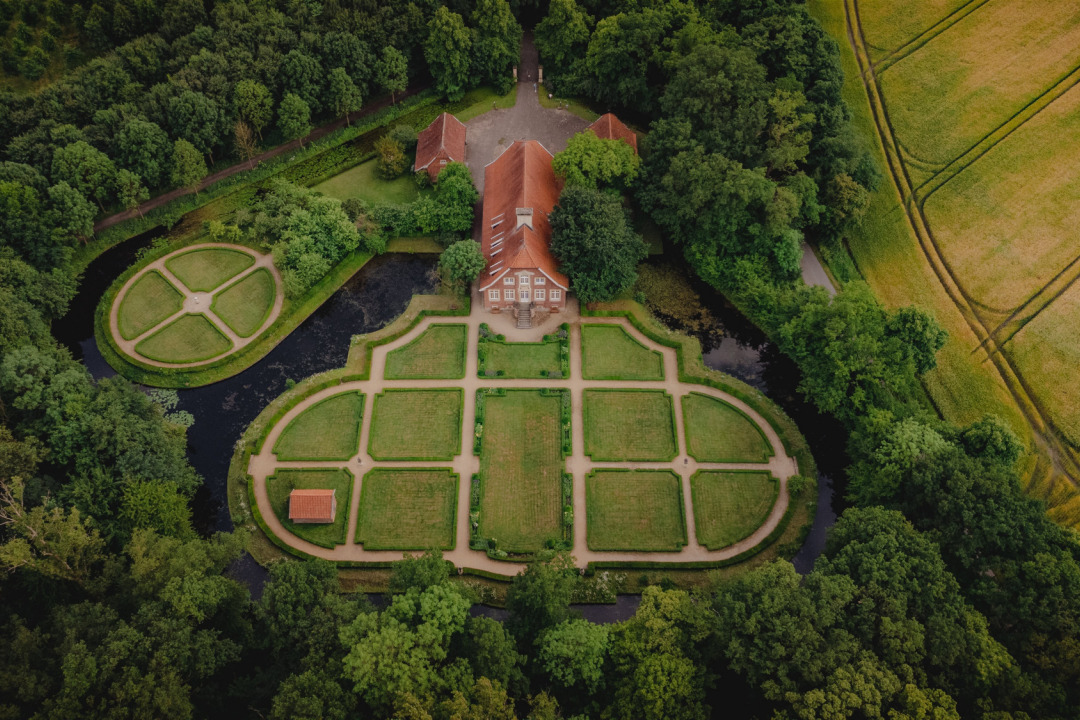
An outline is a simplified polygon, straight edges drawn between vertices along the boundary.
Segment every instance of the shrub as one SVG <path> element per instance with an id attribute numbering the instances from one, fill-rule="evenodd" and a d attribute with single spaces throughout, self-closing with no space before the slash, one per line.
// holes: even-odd
<path id="1" fill-rule="evenodd" d="M 388 133 L 374 143 L 377 156 L 379 175 L 385 179 L 393 179 L 398 177 L 406 171 L 408 160 L 404 146 Z"/>

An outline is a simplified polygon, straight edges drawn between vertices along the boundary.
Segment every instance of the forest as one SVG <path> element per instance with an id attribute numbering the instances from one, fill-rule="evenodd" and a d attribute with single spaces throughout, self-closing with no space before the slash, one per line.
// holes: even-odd
<path id="1" fill-rule="evenodd" d="M 862 218 L 882 174 L 850 126 L 836 44 L 797 0 L 190 0 L 1 0 L 0 123 L 0 718 L 391 718 L 410 719 L 687 718 L 1076 718 L 1080 712 L 1080 537 L 1048 520 L 1043 504 L 1022 494 L 1017 465 L 1027 450 L 1000 419 L 989 416 L 963 427 L 940 420 L 920 383 L 946 338 L 935 319 L 915 308 L 886 309 L 863 283 L 851 282 L 834 298 L 798 279 L 801 243 L 835 248 Z M 258 598 L 229 573 L 248 540 L 240 532 L 202 536 L 192 523 L 191 500 L 202 481 L 186 459 L 186 418 L 169 391 L 146 392 L 120 377 L 96 381 L 52 336 L 49 326 L 67 311 L 81 280 L 71 255 L 92 239 L 94 220 L 171 188 L 193 186 L 213 168 L 250 157 L 252 145 L 271 147 L 382 97 L 429 84 L 451 99 L 472 87 L 505 83 L 524 28 L 532 30 L 550 88 L 617 112 L 648 130 L 632 192 L 636 209 L 654 220 L 695 274 L 734 302 L 799 365 L 803 395 L 849 431 L 846 510 L 829 534 L 825 552 L 805 577 L 781 560 L 694 592 L 650 585 L 634 618 L 609 626 L 576 618 L 569 605 L 580 576 L 561 554 L 535 561 L 509 585 L 505 624 L 469 611 L 481 598 L 434 553 L 395 564 L 385 604 L 341 591 L 335 566 L 319 561 L 278 563 Z"/>

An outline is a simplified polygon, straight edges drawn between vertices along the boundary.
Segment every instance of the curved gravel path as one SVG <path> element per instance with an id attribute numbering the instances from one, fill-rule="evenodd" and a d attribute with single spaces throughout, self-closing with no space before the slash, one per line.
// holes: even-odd
<path id="1" fill-rule="evenodd" d="M 195 367 L 210 364 L 238 351 L 259 338 L 277 319 L 283 307 L 284 293 L 281 274 L 274 265 L 271 254 L 263 254 L 245 246 L 226 243 L 203 243 L 178 249 L 148 264 L 124 284 L 116 294 L 109 315 L 109 330 L 115 343 L 123 353 L 139 363 L 161 368 L 176 369 Z M 231 350 L 206 360 L 186 363 L 168 363 L 145 357 L 135 349 L 141 341 L 187 314 L 203 314 L 232 344 Z M 131 339 L 125 340 L 119 330 L 119 308 L 128 291 L 141 278 L 149 271 L 157 271 L 185 296 L 182 309 Z M 269 314 L 258 330 L 246 338 L 241 337 L 211 310 L 214 297 L 233 286 L 261 268 L 267 269 L 273 278 L 275 285 L 275 298 Z M 166 267 L 166 262 L 174 257 L 194 250 L 220 248 L 244 252 L 255 259 L 255 263 L 210 292 L 196 292 L 191 290 Z"/>
<path id="2" fill-rule="evenodd" d="M 788 456 L 776 431 L 759 413 L 738 398 L 706 386 L 679 382 L 676 351 L 649 340 L 622 318 L 588 318 L 587 323 L 619 324 L 638 340 L 663 354 L 665 381 L 586 381 L 581 378 L 581 320 L 574 305 L 561 315 L 552 315 L 546 325 L 568 322 L 571 327 L 570 378 L 523 380 L 477 377 L 478 326 L 484 321 L 513 341 L 537 340 L 552 327 L 518 331 L 507 316 L 493 315 L 479 310 L 479 298 L 474 298 L 473 313 L 466 318 L 427 317 L 402 338 L 373 349 L 370 380 L 349 382 L 316 392 L 288 411 L 272 429 L 259 453 L 251 457 L 248 470 L 253 479 L 257 507 L 270 530 L 291 547 L 310 555 L 335 561 L 382 562 L 402 559 L 401 551 L 369 551 L 352 542 L 356 532 L 363 475 L 373 468 L 449 466 L 460 477 L 455 548 L 443 554 L 459 568 L 467 567 L 511 577 L 523 570 L 523 563 L 493 560 L 484 552 L 469 549 L 469 525 L 470 477 L 479 470 L 479 459 L 472 451 L 476 390 L 482 387 L 569 388 L 573 405 L 573 453 L 566 458 L 566 471 L 573 475 L 574 534 L 573 557 L 581 568 L 594 561 L 653 561 L 678 563 L 727 560 L 763 542 L 781 521 L 788 506 L 787 480 L 798 472 L 796 461 Z M 681 476 L 689 544 L 677 552 L 604 552 L 589 550 L 587 543 L 585 475 L 597 468 L 669 469 Z M 671 463 L 626 462 L 596 463 L 584 454 L 583 390 L 591 388 L 640 388 L 664 390 L 674 398 L 679 454 Z M 367 453 L 374 397 L 386 388 L 432 388 L 451 386 L 464 388 L 463 424 L 460 453 L 451 463 L 415 462 L 375 462 Z M 278 469 L 289 467 L 348 467 L 355 479 L 349 511 L 346 543 L 329 550 L 306 541 L 287 531 L 271 509 L 265 481 Z M 698 543 L 690 487 L 690 477 L 698 470 L 767 470 L 780 481 L 778 498 L 765 522 L 748 537 L 723 549 L 709 550 Z M 288 423 L 307 408 L 330 395 L 357 390 L 365 394 L 359 453 L 347 462 L 279 462 L 271 450 Z M 745 412 L 763 431 L 775 456 L 767 463 L 699 463 L 687 454 L 681 406 L 683 396 L 693 391 L 718 398 Z M 412 341 L 432 323 L 461 323 L 469 326 L 465 380 L 383 380 L 387 353 Z"/>

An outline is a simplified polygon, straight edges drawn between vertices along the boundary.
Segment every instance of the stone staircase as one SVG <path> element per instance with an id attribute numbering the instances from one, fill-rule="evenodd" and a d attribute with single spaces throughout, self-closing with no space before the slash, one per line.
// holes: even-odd
<path id="1" fill-rule="evenodd" d="M 516 324 L 517 329 L 528 329 L 532 328 L 532 319 L 531 307 L 527 305 L 520 305 L 518 309 Z"/>

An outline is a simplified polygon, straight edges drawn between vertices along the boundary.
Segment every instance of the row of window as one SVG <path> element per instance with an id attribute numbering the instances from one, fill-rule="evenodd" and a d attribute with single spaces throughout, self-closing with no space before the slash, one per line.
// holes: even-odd
<path id="1" fill-rule="evenodd" d="M 500 292 L 500 289 L 491 289 L 489 292 L 489 301 L 500 301 L 500 299 L 511 301 L 516 300 L 516 290 L 506 289 Z M 547 296 L 546 291 L 542 289 L 536 289 L 533 293 L 535 301 L 544 301 Z M 561 300 L 561 290 L 554 289 L 550 291 L 550 301 L 557 301 Z M 521 300 L 526 301 L 530 299 L 530 293 L 528 289 L 521 290 Z"/>
<path id="2" fill-rule="evenodd" d="M 546 278 L 539 276 L 533 280 L 533 285 L 546 285 Z M 509 275 L 504 278 L 504 285 L 515 285 L 515 278 Z M 519 285 L 528 285 L 530 282 L 529 276 L 521 276 Z"/>

